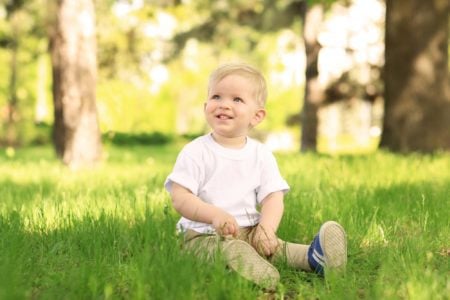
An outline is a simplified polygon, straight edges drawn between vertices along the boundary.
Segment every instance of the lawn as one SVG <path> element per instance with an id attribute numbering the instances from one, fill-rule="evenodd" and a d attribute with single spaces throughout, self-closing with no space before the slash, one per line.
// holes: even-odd
<path id="1" fill-rule="evenodd" d="M 177 216 L 162 185 L 175 160 L 179 147 L 118 147 L 106 146 L 107 160 L 95 170 L 71 171 L 56 162 L 50 147 L 38 147 L 6 152 L 0 149 L 0 299 L 274 299 L 447 299 L 450 294 L 449 267 L 450 253 L 450 154 L 420 155 L 398 155 L 382 152 L 364 155 L 335 157 L 326 155 L 285 153 L 277 155 L 281 171 L 291 185 L 291 192 L 285 197 L 286 211 L 278 233 L 282 239 L 308 244 L 324 220 L 337 220 L 347 231 L 349 242 L 349 260 L 346 272 L 340 275 L 333 274 L 325 279 L 278 264 L 282 279 L 275 294 L 268 294 L 225 269 L 220 263 L 208 264 L 189 256 L 180 250 L 181 238 L 175 234 Z"/>

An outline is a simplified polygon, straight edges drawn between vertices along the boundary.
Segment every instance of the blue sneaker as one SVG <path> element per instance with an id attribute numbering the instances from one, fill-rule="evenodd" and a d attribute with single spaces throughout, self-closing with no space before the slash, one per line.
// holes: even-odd
<path id="1" fill-rule="evenodd" d="M 347 262 L 347 241 L 345 232 L 341 225 L 333 221 L 328 221 L 323 224 L 320 229 L 318 234 L 315 237 L 308 250 L 308 261 L 310 266 L 313 271 L 322 276 L 324 275 L 324 269 L 339 269 L 344 268 Z"/>

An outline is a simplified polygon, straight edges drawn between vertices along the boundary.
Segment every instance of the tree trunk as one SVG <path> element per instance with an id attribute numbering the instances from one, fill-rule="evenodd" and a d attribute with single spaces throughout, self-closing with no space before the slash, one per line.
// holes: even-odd
<path id="1" fill-rule="evenodd" d="M 0 144 L 4 143 L 8 146 L 16 146 L 20 144 L 20 140 L 18 132 L 18 122 L 20 119 L 19 114 L 17 89 L 19 62 L 18 60 L 19 52 L 20 32 L 21 20 L 19 16 L 19 12 L 22 7 L 23 3 L 18 3 L 14 2 L 6 5 L 6 16 L 10 26 L 11 32 L 11 38 L 9 46 L 10 52 L 10 73 L 8 87 L 8 99 L 6 108 L 5 131 L 5 136 L 0 138 Z"/>
<path id="2" fill-rule="evenodd" d="M 51 52 L 53 77 L 54 121 L 54 143 L 57 154 L 64 163 L 72 167 L 77 167 L 85 165 L 90 165 L 98 161 L 101 155 L 101 143 L 96 106 L 96 79 L 97 75 L 95 17 L 94 6 L 92 0 L 58 0 L 54 32 L 51 35 Z"/>
<path id="3" fill-rule="evenodd" d="M 302 134 L 301 135 L 301 151 L 316 151 L 317 149 L 318 123 L 319 125 L 318 116 L 319 108 L 324 99 L 324 90 L 321 86 L 318 80 L 318 57 L 321 47 L 318 41 L 318 36 L 323 19 L 323 6 L 317 3 L 310 8 L 306 8 L 303 17 L 303 35 L 305 44 L 306 60 L 306 65 L 305 88 L 303 109 L 301 115 Z"/>
<path id="4" fill-rule="evenodd" d="M 8 114 L 6 128 L 6 144 L 9 146 L 15 146 L 19 143 L 18 138 L 17 130 L 18 112 L 17 81 L 18 65 L 18 46 L 19 42 L 18 31 L 18 22 L 13 13 L 11 18 L 12 34 L 11 54 L 10 69 L 10 74 L 8 99 L 8 103 L 7 108 Z"/>
<path id="5" fill-rule="evenodd" d="M 393 151 L 402 152 L 416 151 L 429 152 L 439 149 L 450 149 L 450 99 L 448 71 L 448 40 L 449 0 L 387 0 L 386 7 L 385 92 L 385 113 L 382 138 L 380 146 Z"/>

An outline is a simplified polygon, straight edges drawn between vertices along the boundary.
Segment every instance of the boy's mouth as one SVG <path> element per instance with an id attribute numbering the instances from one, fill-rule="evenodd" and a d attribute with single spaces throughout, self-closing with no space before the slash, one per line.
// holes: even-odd
<path id="1" fill-rule="evenodd" d="M 219 114 L 215 116 L 217 117 L 215 118 L 221 119 L 219 120 L 224 120 L 233 119 L 232 117 L 224 114 Z"/>

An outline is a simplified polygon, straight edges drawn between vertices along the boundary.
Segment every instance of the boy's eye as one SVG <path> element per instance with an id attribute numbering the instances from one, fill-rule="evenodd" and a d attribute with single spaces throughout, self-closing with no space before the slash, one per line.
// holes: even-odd
<path id="1" fill-rule="evenodd" d="M 237 97 L 233 99 L 233 101 L 238 102 L 244 103 L 242 102 L 244 102 L 242 98 Z"/>
<path id="2" fill-rule="evenodd" d="M 220 99 L 220 96 L 218 95 L 214 95 L 210 98 L 213 100 L 217 100 Z"/>

